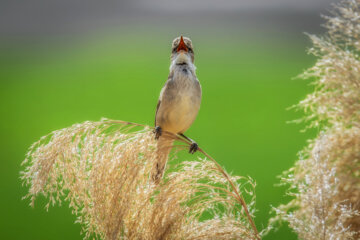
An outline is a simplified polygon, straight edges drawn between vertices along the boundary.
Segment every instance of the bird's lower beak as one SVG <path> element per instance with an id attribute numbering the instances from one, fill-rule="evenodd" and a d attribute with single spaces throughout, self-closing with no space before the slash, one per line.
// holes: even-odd
<path id="1" fill-rule="evenodd" d="M 181 35 L 180 41 L 178 46 L 177 51 L 178 52 L 182 50 L 186 51 L 187 53 L 188 51 L 188 49 L 184 41 L 182 36 Z"/>

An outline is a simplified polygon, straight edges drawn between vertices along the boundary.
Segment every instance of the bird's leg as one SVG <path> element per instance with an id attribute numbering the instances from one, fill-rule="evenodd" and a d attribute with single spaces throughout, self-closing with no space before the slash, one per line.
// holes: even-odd
<path id="1" fill-rule="evenodd" d="M 194 154 L 198 149 L 199 148 L 197 143 L 195 141 L 181 133 L 178 134 L 191 142 L 191 144 L 189 148 L 189 153 Z"/>
<path id="2" fill-rule="evenodd" d="M 162 134 L 162 128 L 160 126 L 156 126 L 154 130 L 155 136 L 155 138 L 157 141 Z"/>

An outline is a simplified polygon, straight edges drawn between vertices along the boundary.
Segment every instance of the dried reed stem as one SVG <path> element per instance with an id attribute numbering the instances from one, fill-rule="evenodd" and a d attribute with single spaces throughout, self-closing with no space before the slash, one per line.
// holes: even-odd
<path id="1" fill-rule="evenodd" d="M 209 159 L 215 163 L 217 168 L 221 174 L 225 177 L 230 184 L 232 188 L 236 195 L 236 198 L 242 206 L 251 225 L 256 236 L 256 239 L 260 239 L 260 237 L 258 231 L 254 222 L 251 215 L 250 214 L 247 205 L 245 201 L 241 195 L 238 191 L 234 184 L 227 173 L 214 158 L 213 158 L 202 149 L 199 147 L 198 151 L 202 153 Z M 184 139 L 184 143 L 185 141 L 190 147 L 191 142 L 190 142 L 186 139 Z"/>
<path id="2" fill-rule="evenodd" d="M 251 215 L 250 215 L 246 202 L 238 191 L 234 184 L 227 173 L 215 159 L 213 158 L 201 148 L 199 146 L 198 151 L 201 152 L 206 157 L 215 163 L 216 166 L 218 170 L 227 180 L 230 184 L 236 196 L 236 198 L 244 209 L 244 210 L 249 221 L 256 236 L 256 239 L 260 239 L 260 237 L 258 231 L 254 222 Z M 184 143 L 188 145 L 189 147 L 192 143 L 189 140 L 179 135 L 164 131 L 164 135 L 165 134 L 171 138 Z M 148 127 L 148 126 L 136 123 L 120 121 L 116 120 L 118 121 L 112 121 L 115 123 L 119 123 L 123 124 L 140 126 L 144 127 Z"/>

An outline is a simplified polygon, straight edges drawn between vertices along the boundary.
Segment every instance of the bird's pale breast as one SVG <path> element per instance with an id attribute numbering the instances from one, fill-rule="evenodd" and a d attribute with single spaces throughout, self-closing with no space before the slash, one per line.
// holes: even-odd
<path id="1" fill-rule="evenodd" d="M 191 125 L 195 119 L 198 113 L 200 107 L 201 97 L 201 89 L 200 84 L 196 78 L 190 74 L 185 74 L 180 72 L 174 74 L 173 78 L 169 80 L 165 86 L 160 99 L 161 103 L 156 118 L 157 125 L 161 126 L 163 130 L 175 133 L 182 133 L 186 131 Z"/>

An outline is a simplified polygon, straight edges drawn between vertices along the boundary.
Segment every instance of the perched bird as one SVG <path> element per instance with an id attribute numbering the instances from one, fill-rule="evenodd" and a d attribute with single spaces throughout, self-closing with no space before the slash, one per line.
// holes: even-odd
<path id="1" fill-rule="evenodd" d="M 183 134 L 191 126 L 197 115 L 200 107 L 201 99 L 201 87 L 195 72 L 196 68 L 194 64 L 194 53 L 192 43 L 189 38 L 181 36 L 174 39 L 172 43 L 172 48 L 170 70 L 169 77 L 160 93 L 159 100 L 157 106 L 155 118 L 155 139 L 158 139 L 157 146 L 158 158 L 154 166 L 152 178 L 155 182 L 159 182 L 162 177 L 165 166 L 174 140 L 167 138 L 161 136 L 163 131 L 178 134 L 191 141 L 189 152 L 193 153 L 197 151 L 198 147 L 197 143 Z"/>

